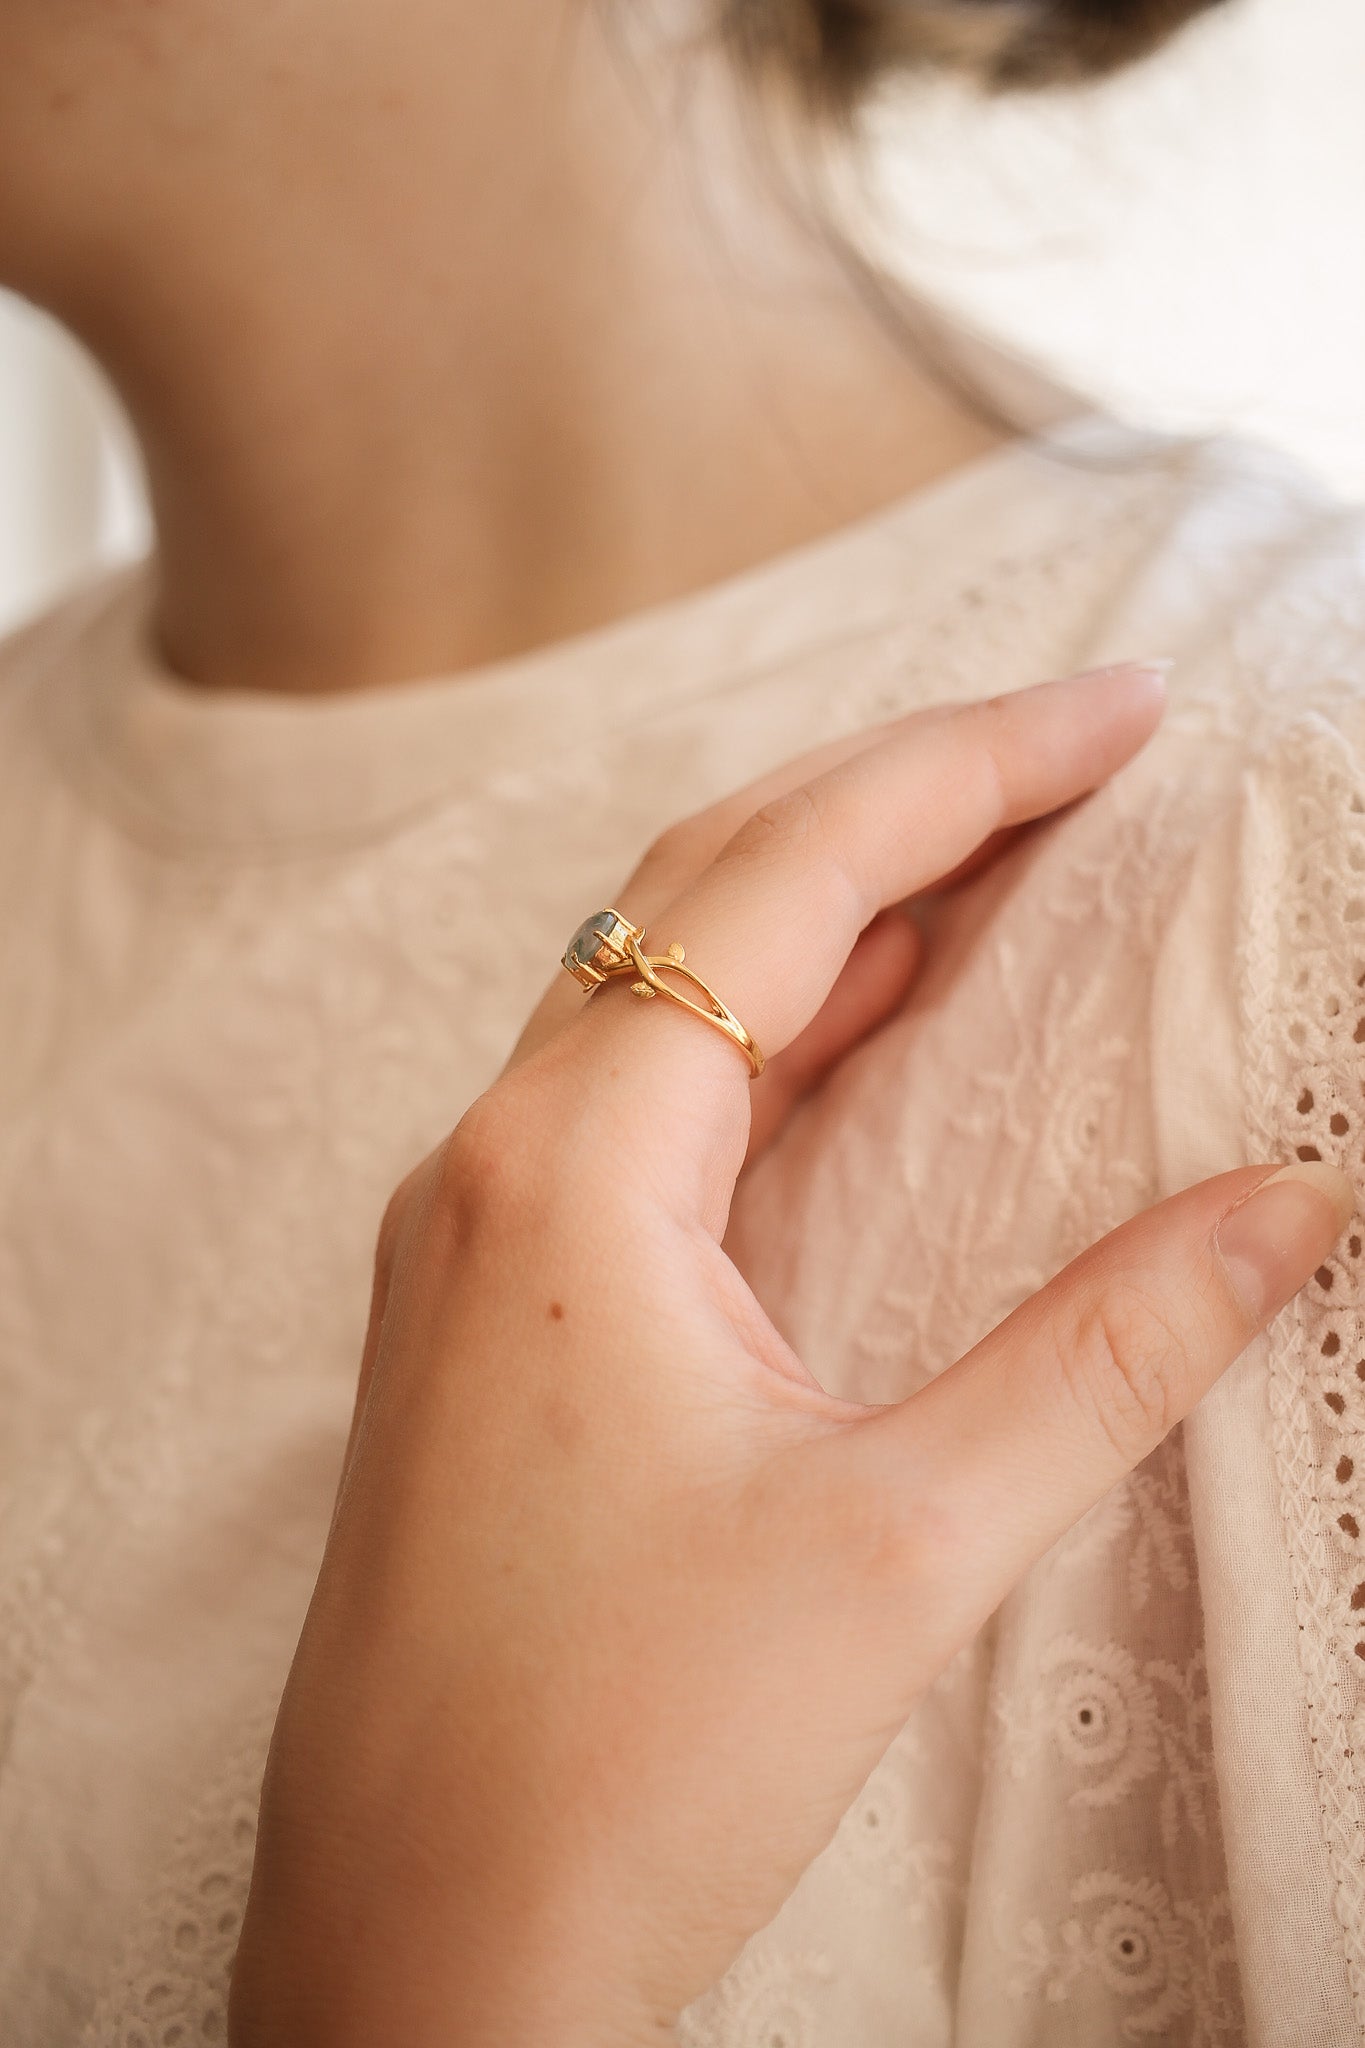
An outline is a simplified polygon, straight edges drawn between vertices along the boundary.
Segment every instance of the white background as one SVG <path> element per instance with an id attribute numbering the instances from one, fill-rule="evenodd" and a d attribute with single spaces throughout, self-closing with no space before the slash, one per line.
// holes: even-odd
<path id="1" fill-rule="evenodd" d="M 945 85 L 899 94 L 878 111 L 876 245 L 921 289 L 1136 420 L 1164 426 L 1233 428 L 1281 442 L 1348 494 L 1365 498 L 1365 0 L 1239 0 L 1191 28 L 1170 52 L 1096 91 L 982 103 Z M 90 366 L 44 319 L 0 294 L 0 629 L 21 617 L 94 564 L 144 547 L 147 528 L 127 440 Z"/>

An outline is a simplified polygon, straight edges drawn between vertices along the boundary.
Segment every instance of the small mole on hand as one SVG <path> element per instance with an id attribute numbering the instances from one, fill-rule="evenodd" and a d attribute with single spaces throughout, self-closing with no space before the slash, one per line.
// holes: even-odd
<path id="1" fill-rule="evenodd" d="M 562 1303 L 556 1300 L 549 1303 L 549 1317 L 556 1321 L 564 1319 L 564 1308 Z"/>

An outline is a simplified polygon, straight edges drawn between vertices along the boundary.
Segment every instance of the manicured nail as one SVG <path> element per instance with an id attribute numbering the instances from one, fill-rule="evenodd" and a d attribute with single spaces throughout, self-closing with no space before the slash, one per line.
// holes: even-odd
<path id="1" fill-rule="evenodd" d="M 1028 686 L 1017 694 L 1025 695 L 1035 691 L 1054 689 L 1060 685 L 1097 684 L 1121 678 L 1141 678 L 1164 698 L 1167 675 L 1176 664 L 1172 658 L 1162 657 L 1120 661 L 1093 668 L 1065 677 L 1048 679 Z"/>
<path id="2" fill-rule="evenodd" d="M 1285 1305 L 1322 1264 L 1355 1212 L 1356 1200 L 1351 1181 L 1336 1168 L 1321 1161 L 1290 1163 L 1268 1177 L 1222 1219 L 1216 1234 L 1216 1243 L 1235 1291 L 1256 1319 L 1264 1322 Z"/>
<path id="3" fill-rule="evenodd" d="M 1080 672 L 1070 680 L 1081 683 L 1100 682 L 1122 676 L 1140 676 L 1153 679 L 1164 687 L 1166 679 L 1175 665 L 1173 658 L 1161 657 L 1126 660 L 1105 665 Z"/>

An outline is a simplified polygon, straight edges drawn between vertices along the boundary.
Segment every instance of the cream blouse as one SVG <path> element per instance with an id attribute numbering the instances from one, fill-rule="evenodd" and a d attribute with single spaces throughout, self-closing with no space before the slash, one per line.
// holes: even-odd
<path id="1" fill-rule="evenodd" d="M 147 650 L 148 572 L 120 576 L 66 604 L 0 654 L 0 2030 L 6 2048 L 178 2048 L 223 2038 L 225 1984 L 246 1888 L 264 1750 L 326 1530 L 363 1333 L 373 1235 L 387 1191 L 495 1074 L 577 922 L 612 896 L 656 827 L 821 739 L 915 704 L 991 693 L 1123 655 L 1173 654 L 1172 704 L 1158 737 L 1102 791 L 1043 828 L 941 912 L 933 960 L 904 1013 L 857 1053 L 741 1186 L 735 1252 L 775 1317 L 828 1387 L 869 1400 L 894 1399 L 941 1369 L 1089 1242 L 1162 1194 L 1245 1161 L 1325 1156 L 1365 1179 L 1365 525 L 1266 454 L 1219 441 L 1115 469 L 1080 424 L 1065 456 L 1019 444 L 818 543 L 686 600 L 477 672 L 315 703 L 184 688 Z M 682 2024 L 686 2048 L 1093 2048 L 1108 2042 L 1336 2046 L 1365 2034 L 1365 1324 L 1355 1235 L 1184 1425 L 1038 1565 L 924 1701 L 786 1907 Z"/>

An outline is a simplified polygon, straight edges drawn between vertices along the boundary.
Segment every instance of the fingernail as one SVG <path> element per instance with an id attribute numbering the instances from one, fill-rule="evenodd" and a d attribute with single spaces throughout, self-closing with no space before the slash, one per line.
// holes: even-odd
<path id="1" fill-rule="evenodd" d="M 1079 684 L 1097 684 L 1122 678 L 1136 678 L 1145 681 L 1155 695 L 1165 696 L 1167 675 L 1175 665 L 1173 658 L 1161 657 L 1116 662 L 1089 669 L 1070 676 L 1048 679 L 1028 686 L 1016 693 L 1020 695 Z"/>
<path id="2" fill-rule="evenodd" d="M 1080 683 L 1094 683 L 1121 677 L 1133 676 L 1149 679 L 1164 691 L 1166 679 L 1175 665 L 1174 658 L 1155 657 L 1120 661 L 1080 672 L 1070 680 Z"/>
<path id="3" fill-rule="evenodd" d="M 1268 1177 L 1222 1219 L 1215 1240 L 1235 1291 L 1257 1321 L 1265 1321 L 1289 1301 L 1327 1257 L 1357 1208 L 1354 1190 L 1347 1176 L 1326 1162 L 1290 1163 Z"/>

